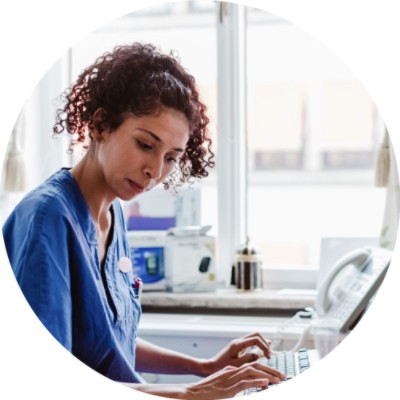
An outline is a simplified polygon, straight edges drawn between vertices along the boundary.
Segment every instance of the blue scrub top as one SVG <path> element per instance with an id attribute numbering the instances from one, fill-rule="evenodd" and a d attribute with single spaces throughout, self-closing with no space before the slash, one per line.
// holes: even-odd
<path id="1" fill-rule="evenodd" d="M 117 261 L 124 257 L 131 257 L 126 235 L 125 221 L 120 203 L 116 201 L 112 204 L 113 220 L 112 240 L 108 248 L 104 266 L 100 266 L 97 238 L 94 223 L 84 198 L 74 178 L 67 169 L 61 169 L 23 199 L 11 214 L 3 226 L 3 232 L 7 253 L 16 278 L 28 302 L 40 320 L 59 342 L 80 360 L 98 372 L 113 380 L 125 382 L 143 382 L 142 378 L 135 370 L 135 340 L 141 313 L 141 307 L 133 286 L 135 278 L 132 272 L 124 273 L 119 270 Z"/>

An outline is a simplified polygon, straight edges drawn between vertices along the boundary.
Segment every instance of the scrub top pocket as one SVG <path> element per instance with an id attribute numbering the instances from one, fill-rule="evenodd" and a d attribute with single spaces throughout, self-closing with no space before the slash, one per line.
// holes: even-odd
<path id="1" fill-rule="evenodd" d="M 133 286 L 134 284 L 134 280 L 132 271 L 128 272 L 124 272 L 117 270 L 114 273 L 113 279 L 107 279 L 109 289 L 117 314 L 117 321 L 121 322 L 124 321 L 128 322 L 134 319 L 138 321 L 141 314 L 141 307 L 138 296 Z"/>

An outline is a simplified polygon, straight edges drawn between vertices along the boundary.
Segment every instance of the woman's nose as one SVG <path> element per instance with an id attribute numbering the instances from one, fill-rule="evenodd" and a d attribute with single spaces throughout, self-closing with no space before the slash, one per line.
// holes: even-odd
<path id="1" fill-rule="evenodd" d="M 161 178 L 162 174 L 163 166 L 163 162 L 161 159 L 154 157 L 147 163 L 145 168 L 144 169 L 145 175 L 149 178 L 153 180 L 157 180 L 157 179 Z"/>

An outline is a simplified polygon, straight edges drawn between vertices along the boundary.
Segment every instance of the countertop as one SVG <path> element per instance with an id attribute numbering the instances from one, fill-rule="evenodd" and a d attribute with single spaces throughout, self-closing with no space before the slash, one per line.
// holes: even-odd
<path id="1" fill-rule="evenodd" d="M 313 307 L 316 294 L 316 290 L 294 290 L 290 289 L 272 290 L 267 290 L 248 292 L 240 292 L 234 289 L 219 289 L 213 292 L 191 293 L 153 292 L 143 292 L 141 299 L 142 306 L 145 311 L 152 312 L 169 311 L 174 312 L 179 311 L 184 312 L 209 311 L 225 311 L 234 310 L 236 314 L 239 311 L 257 313 L 264 313 L 268 311 L 282 312 L 286 311 L 290 313 L 294 310 L 298 310 L 307 307 Z"/>

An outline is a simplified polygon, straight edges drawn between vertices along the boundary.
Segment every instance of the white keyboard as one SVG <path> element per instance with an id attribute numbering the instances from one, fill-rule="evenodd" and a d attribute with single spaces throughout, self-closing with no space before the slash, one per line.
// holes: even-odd
<path id="1" fill-rule="evenodd" d="M 295 352 L 291 351 L 281 351 L 272 355 L 270 359 L 264 358 L 260 359 L 259 362 L 269 366 L 277 370 L 286 375 L 287 380 L 291 379 L 306 370 L 318 360 L 318 356 L 316 350 L 311 350 L 303 348 Z M 262 390 L 256 387 L 254 388 L 246 389 L 241 395 L 247 395 Z M 268 385 L 270 387 L 276 385 Z"/>

